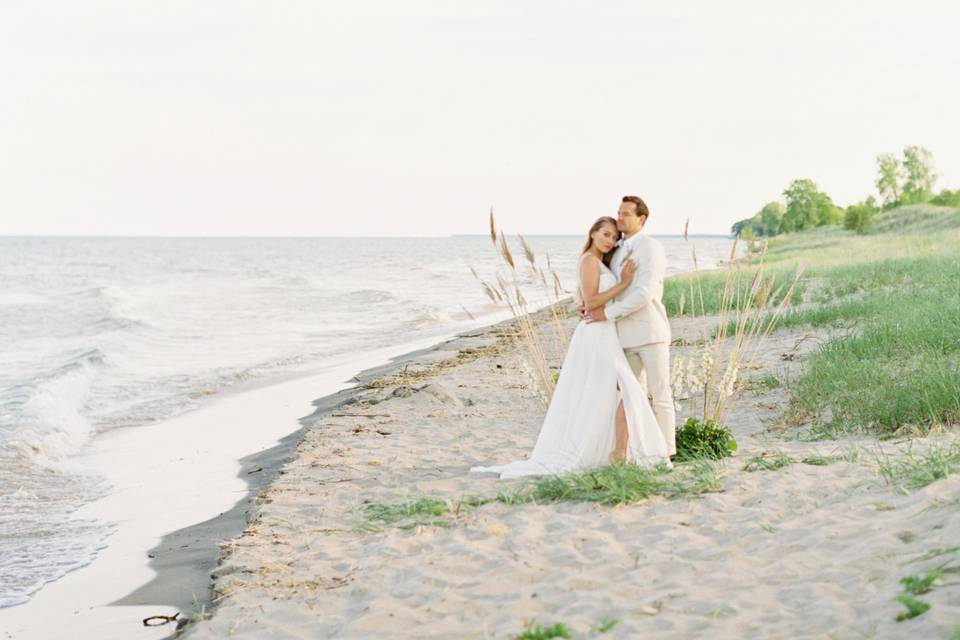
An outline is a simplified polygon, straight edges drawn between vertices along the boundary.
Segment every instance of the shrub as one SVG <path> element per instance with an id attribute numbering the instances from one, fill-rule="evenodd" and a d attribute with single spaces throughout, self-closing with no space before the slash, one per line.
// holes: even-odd
<path id="1" fill-rule="evenodd" d="M 715 421 L 710 419 L 703 421 L 696 418 L 689 418 L 676 433 L 676 442 L 677 452 L 675 460 L 681 462 L 702 458 L 719 459 L 731 456 L 737 449 L 737 444 L 731 432 L 726 428 L 721 426 Z"/>
<path id="2" fill-rule="evenodd" d="M 853 231 L 859 234 L 863 234 L 867 232 L 872 225 L 876 209 L 866 203 L 849 206 L 845 212 L 843 225 L 845 229 Z"/>

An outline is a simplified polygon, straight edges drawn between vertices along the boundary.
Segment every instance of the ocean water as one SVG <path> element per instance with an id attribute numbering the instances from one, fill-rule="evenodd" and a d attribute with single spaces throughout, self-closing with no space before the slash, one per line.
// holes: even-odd
<path id="1" fill-rule="evenodd" d="M 489 282 L 503 263 L 486 236 L 446 238 L 163 239 L 113 238 L 0 238 L 0 607 L 19 605 L 44 584 L 90 562 L 108 541 L 115 524 L 72 517 L 76 509 L 111 490 L 94 469 L 84 468 L 76 455 L 101 432 L 121 428 L 141 428 L 193 409 L 212 396 L 229 389 L 317 371 L 334 359 L 432 337 L 439 339 L 509 317 L 508 312 L 491 304 L 469 270 L 471 266 Z M 548 253 L 567 291 L 575 287 L 575 267 L 582 241 L 580 237 L 527 237 L 542 266 Z M 701 269 L 729 256 L 732 241 L 719 237 L 693 237 Z M 681 238 L 663 237 L 671 273 L 692 270 L 690 246 Z M 533 283 L 518 244 L 513 248 L 523 283 Z M 531 302 L 546 301 L 531 287 Z"/>

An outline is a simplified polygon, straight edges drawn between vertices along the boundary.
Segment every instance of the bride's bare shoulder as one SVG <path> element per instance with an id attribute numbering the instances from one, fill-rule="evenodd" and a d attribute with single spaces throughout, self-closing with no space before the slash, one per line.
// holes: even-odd
<path id="1" fill-rule="evenodd" d="M 585 253 L 580 257 L 579 264 L 581 269 L 585 266 L 589 266 L 597 268 L 602 264 L 601 260 L 595 256 L 589 253 Z"/>

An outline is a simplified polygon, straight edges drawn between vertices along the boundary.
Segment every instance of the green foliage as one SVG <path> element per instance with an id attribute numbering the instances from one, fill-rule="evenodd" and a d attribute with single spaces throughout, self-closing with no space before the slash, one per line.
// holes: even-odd
<path id="1" fill-rule="evenodd" d="M 930 609 L 929 603 L 918 599 L 910 595 L 904 594 L 896 598 L 907 610 L 899 613 L 895 620 L 899 622 L 921 615 Z"/>
<path id="2" fill-rule="evenodd" d="M 749 472 L 777 470 L 788 466 L 794 462 L 789 456 L 782 451 L 779 450 L 770 452 L 765 451 L 760 454 L 749 459 L 742 470 Z"/>
<path id="3" fill-rule="evenodd" d="M 494 497 L 475 496 L 463 497 L 453 502 L 427 496 L 398 503 L 370 503 L 363 506 L 365 521 L 354 529 L 360 532 L 376 532 L 387 526 L 409 529 L 419 526 L 450 527 L 455 517 L 472 509 L 495 502 L 511 506 L 563 502 L 592 502 L 610 506 L 640 502 L 654 494 L 673 499 L 693 497 L 706 493 L 719 491 L 721 487 L 716 467 L 709 460 L 699 459 L 674 471 L 665 464 L 650 468 L 627 462 L 620 462 L 591 471 L 537 477 L 514 492 L 502 492 Z"/>
<path id="4" fill-rule="evenodd" d="M 841 325 L 854 329 L 829 341 L 807 359 L 797 379 L 790 385 L 793 397 L 788 413 L 804 422 L 813 417 L 838 432 L 872 430 L 886 436 L 908 426 L 923 430 L 931 426 L 960 422 L 960 313 L 960 254 L 956 231 L 930 235 L 930 241 L 942 255 L 917 255 L 918 238 L 903 238 L 879 254 L 915 254 L 911 257 L 872 259 L 870 253 L 855 253 L 840 264 L 810 265 L 806 272 L 821 283 L 814 300 L 822 303 L 788 311 L 777 324 L 780 328 Z M 923 225 L 948 231 L 960 221 L 950 212 L 933 214 Z M 817 245 L 828 244 L 821 238 Z M 784 251 L 778 245 L 772 251 Z"/>
<path id="5" fill-rule="evenodd" d="M 944 188 L 937 195 L 930 199 L 930 204 L 956 208 L 960 208 L 960 188 L 953 191 Z"/>
<path id="6" fill-rule="evenodd" d="M 892 154 L 882 154 L 877 157 L 878 174 L 875 184 L 883 200 L 885 209 L 901 205 L 927 202 L 931 200 L 933 186 L 938 176 L 935 171 L 931 152 L 923 147 L 914 145 L 906 147 L 903 151 L 902 161 Z"/>
<path id="7" fill-rule="evenodd" d="M 612 618 L 603 620 L 604 621 L 595 625 L 591 628 L 591 633 L 598 633 L 602 634 L 611 631 L 619 622 L 619 620 Z"/>
<path id="8" fill-rule="evenodd" d="M 737 449 L 737 444 L 730 430 L 717 424 L 713 419 L 704 421 L 690 417 L 676 433 L 676 444 L 677 452 L 674 460 L 679 462 L 702 459 L 713 459 L 718 460 L 732 455 Z"/>
<path id="9" fill-rule="evenodd" d="M 610 506 L 639 502 L 653 495 L 659 495 L 669 498 L 689 497 L 720 490 L 716 468 L 706 460 L 698 460 L 684 469 L 671 472 L 664 464 L 651 469 L 631 463 L 620 462 L 594 471 L 578 472 L 537 478 L 533 486 L 522 494 L 522 499 L 531 502 L 594 502 Z"/>
<path id="10" fill-rule="evenodd" d="M 663 301 L 669 316 L 680 315 L 680 299 L 684 300 L 684 315 L 718 314 L 723 304 L 723 296 L 728 276 L 726 270 L 691 273 L 668 277 L 664 283 Z M 738 269 L 732 276 L 733 298 L 745 299 L 748 295 L 757 272 L 757 267 Z M 765 269 L 766 277 L 775 277 L 777 283 L 790 283 L 796 270 L 793 265 L 769 267 Z M 778 305 L 786 295 L 788 287 L 783 287 L 772 294 L 767 304 L 771 307 Z M 806 284 L 802 281 L 797 283 L 793 293 L 793 299 L 802 297 Z"/>
<path id="11" fill-rule="evenodd" d="M 751 236 L 766 237 L 777 235 L 780 231 L 784 212 L 784 208 L 781 203 L 774 201 L 768 203 L 756 214 L 752 217 L 738 222 L 732 226 L 731 231 L 734 235 L 739 235 L 743 238 L 749 240 Z"/>
<path id="12" fill-rule="evenodd" d="M 915 454 L 911 448 L 899 458 L 893 459 L 884 456 L 878 460 L 880 473 L 889 484 L 905 489 L 919 489 L 954 473 L 960 472 L 960 439 L 946 444 L 933 444 L 922 454 Z"/>
<path id="13" fill-rule="evenodd" d="M 871 228 L 877 209 L 871 196 L 867 201 L 850 206 L 845 210 L 843 225 L 845 229 L 861 234 L 865 233 Z"/>
<path id="14" fill-rule="evenodd" d="M 902 202 L 906 204 L 927 202 L 931 197 L 933 184 L 938 177 L 934 170 L 932 154 L 929 150 L 918 146 L 909 146 L 904 149 L 902 163 L 904 178 Z"/>
<path id="15" fill-rule="evenodd" d="M 448 513 L 448 504 L 442 500 L 424 497 L 414 501 L 409 501 L 397 504 L 381 503 L 371 503 L 364 506 L 364 514 L 367 520 L 357 529 L 367 531 L 374 531 L 384 526 L 396 526 L 402 529 L 407 529 L 422 525 L 439 526 L 449 526 L 449 522 L 441 517 Z"/>
<path id="16" fill-rule="evenodd" d="M 934 569 L 922 575 L 910 576 L 906 576 L 899 581 L 903 585 L 905 593 L 913 595 L 921 595 L 930 592 L 937 581 L 943 577 L 944 573 L 942 569 Z"/>
<path id="17" fill-rule="evenodd" d="M 947 298 L 912 288 L 868 300 L 834 305 L 833 310 L 873 310 L 877 316 L 862 319 L 862 330 L 832 340 L 824 345 L 805 362 L 801 374 L 792 386 L 791 414 L 810 416 L 839 428 L 852 431 L 871 430 L 888 436 L 907 426 L 923 427 L 960 422 L 960 316 L 954 311 L 960 307 L 960 290 Z M 849 321 L 851 316 L 839 313 Z"/>
<path id="18" fill-rule="evenodd" d="M 548 627 L 543 627 L 538 624 L 525 630 L 520 635 L 516 636 L 516 640 L 549 640 L 555 638 L 560 638 L 569 639 L 573 637 L 572 632 L 566 624 L 562 623 L 558 623 Z"/>
<path id="19" fill-rule="evenodd" d="M 872 196 L 862 202 L 843 209 L 835 205 L 826 193 L 820 191 L 811 179 L 795 179 L 784 191 L 786 207 L 778 202 L 769 202 L 754 216 L 735 222 L 730 231 L 746 240 L 756 237 L 770 237 L 783 233 L 789 233 L 842 223 L 845 228 L 864 234 L 870 227 L 872 219 L 878 208 Z M 904 205 L 929 202 L 941 206 L 960 207 L 960 191 L 942 190 L 939 195 L 933 196 L 933 186 L 938 176 L 934 169 L 932 154 L 926 148 L 908 145 L 903 151 L 902 160 L 893 154 L 882 154 L 877 157 L 877 176 L 875 183 L 885 210 Z"/>
<path id="20" fill-rule="evenodd" d="M 828 195 L 818 190 L 817 185 L 810 179 L 799 179 L 793 181 L 783 193 L 787 203 L 782 222 L 782 231 L 793 232 L 827 225 L 838 224 L 841 220 L 841 210 L 834 204 Z"/>
<path id="21" fill-rule="evenodd" d="M 896 206 L 900 203 L 902 187 L 903 172 L 899 162 L 894 154 L 882 154 L 877 157 L 877 162 L 878 172 L 875 184 L 886 207 Z"/>
<path id="22" fill-rule="evenodd" d="M 779 202 L 774 201 L 766 204 L 757 215 L 759 218 L 759 225 L 762 232 L 758 235 L 767 236 L 772 236 L 779 233 L 784 213 L 784 206 Z"/>
<path id="23" fill-rule="evenodd" d="M 799 375 L 788 384 L 792 395 L 787 417 L 798 423 L 807 423 L 818 438 L 834 438 L 844 433 L 871 431 L 885 436 L 900 431 L 921 433 L 934 426 L 956 424 L 960 421 L 960 295 L 960 210 L 927 205 L 913 205 L 877 214 L 871 236 L 858 238 L 824 228 L 770 241 L 765 259 L 771 267 L 787 271 L 798 262 L 807 263 L 805 299 L 817 303 L 791 309 L 777 322 L 777 329 L 807 326 L 831 326 L 842 330 L 805 360 Z"/>
<path id="24" fill-rule="evenodd" d="M 780 380 L 777 376 L 770 373 L 766 373 L 756 379 L 755 384 L 767 389 L 771 389 L 779 388 L 781 384 Z"/>

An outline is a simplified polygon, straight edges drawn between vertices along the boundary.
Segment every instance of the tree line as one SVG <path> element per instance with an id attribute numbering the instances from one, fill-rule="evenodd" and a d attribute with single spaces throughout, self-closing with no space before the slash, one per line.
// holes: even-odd
<path id="1" fill-rule="evenodd" d="M 748 240 L 829 225 L 842 224 L 845 228 L 864 234 L 870 227 L 877 212 L 908 204 L 927 203 L 944 206 L 960 207 L 960 189 L 953 190 L 945 189 L 934 195 L 933 188 L 938 176 L 935 171 L 932 154 L 921 146 L 907 146 L 899 159 L 895 154 L 882 154 L 877 157 L 877 175 L 875 185 L 880 196 L 880 204 L 872 194 L 862 201 L 843 208 L 835 204 L 827 194 L 819 189 L 814 181 L 807 179 L 794 179 L 783 193 L 784 201 L 769 202 L 752 217 L 736 222 L 731 228 L 732 233 Z"/>

